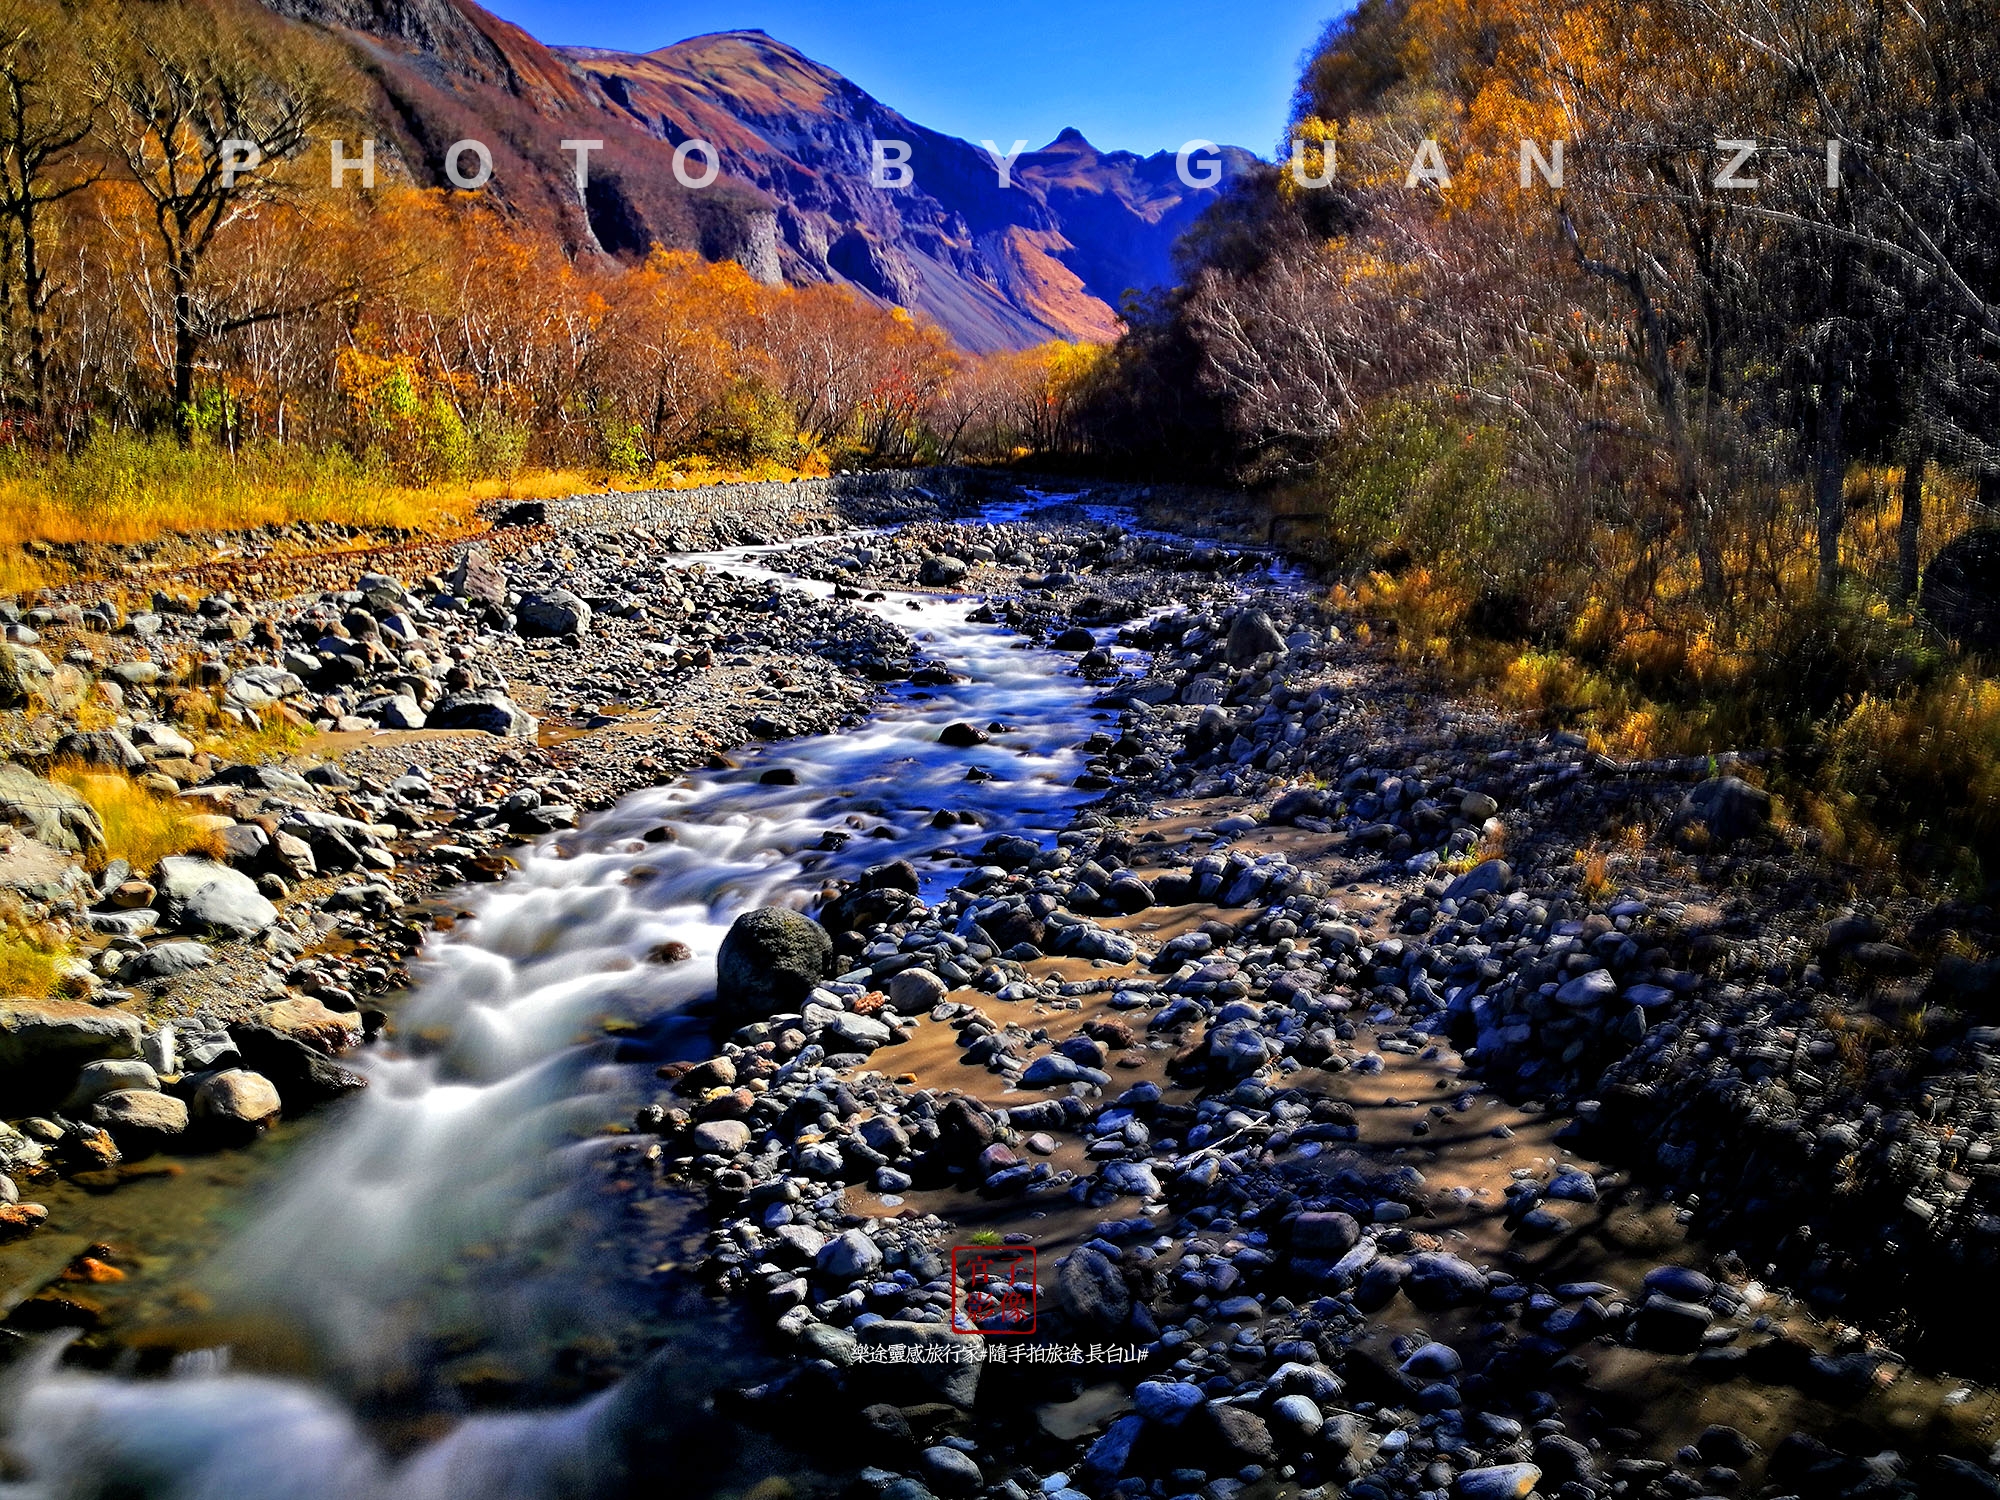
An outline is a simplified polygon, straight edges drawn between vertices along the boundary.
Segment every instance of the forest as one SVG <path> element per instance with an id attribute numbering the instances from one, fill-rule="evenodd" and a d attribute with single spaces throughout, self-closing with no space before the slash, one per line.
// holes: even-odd
<path id="1" fill-rule="evenodd" d="M 2000 495 L 1995 356 L 2000 342 L 2000 48 L 1988 9 L 1962 0 L 1546 3 L 1535 0 L 1368 0 L 1333 22 L 1304 62 L 1280 164 L 1243 178 L 1181 244 L 1179 287 L 1128 296 L 1120 339 L 973 357 L 906 312 L 834 285 L 774 286 L 683 249 L 621 259 L 581 248 L 477 194 L 421 189 L 387 170 L 370 189 L 328 183 L 326 141 L 366 134 L 341 58 L 255 7 L 8 0 L 0 10 L 0 466 L 7 542 L 103 540 L 306 517 L 419 526 L 464 517 L 477 495 L 958 461 L 1244 486 L 1279 540 L 1312 557 L 1361 624 L 1409 656 L 1625 756 L 1779 747 L 1795 753 L 1794 812 L 1832 852 L 1867 862 L 1898 853 L 1979 887 L 1979 847 L 2000 832 L 2000 692 L 1980 655 L 2000 642 L 1992 507 Z M 38 576 L 10 545 L 10 581 Z"/>

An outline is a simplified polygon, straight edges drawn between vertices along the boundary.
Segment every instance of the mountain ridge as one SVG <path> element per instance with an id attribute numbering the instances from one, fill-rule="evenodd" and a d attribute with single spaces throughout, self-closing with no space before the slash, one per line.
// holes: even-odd
<path id="1" fill-rule="evenodd" d="M 442 150 L 453 141 L 496 134 L 494 183 L 507 210 L 555 223 L 572 252 L 640 256 L 654 243 L 740 261 L 761 281 L 836 282 L 934 320 L 961 346 L 981 353 L 1058 338 L 1110 340 L 1121 327 L 1116 309 L 1126 291 L 1170 283 L 1172 243 L 1215 198 L 1218 188 L 1189 188 L 1176 177 L 1173 153 L 1100 152 L 1072 128 L 1013 163 L 1013 186 L 1001 188 L 995 164 L 980 147 L 913 122 L 842 75 L 759 29 L 710 33 L 639 53 L 587 46 L 549 46 L 467 0 L 262 0 L 271 11 L 342 36 L 380 94 L 380 113 L 415 181 L 442 186 Z M 670 149 L 694 138 L 713 144 L 723 172 L 713 188 L 690 189 L 673 180 Z M 878 141 L 906 142 L 912 179 L 908 187 L 877 187 L 870 178 Z M 576 202 L 573 159 L 557 142 L 571 136 L 606 140 L 592 158 L 587 200 Z M 1222 184 L 1249 167 L 1250 153 L 1222 148 Z M 563 129 L 536 133 L 534 117 Z"/>

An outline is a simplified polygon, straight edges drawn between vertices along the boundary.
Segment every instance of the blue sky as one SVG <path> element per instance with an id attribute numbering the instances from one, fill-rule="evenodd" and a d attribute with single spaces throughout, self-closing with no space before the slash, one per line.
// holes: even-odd
<path id="1" fill-rule="evenodd" d="M 1271 155 L 1281 132 L 1302 53 L 1346 0 L 1239 0 L 1231 5 L 1182 0 L 1012 0 L 1008 3 L 938 5 L 937 0 L 483 0 L 487 7 L 548 43 L 593 45 L 643 51 L 706 32 L 758 27 L 842 73 L 916 122 L 976 141 L 991 137 L 1004 148 L 1021 137 L 1038 147 L 1072 124 L 1102 148 L 1150 152 L 1201 137 Z"/>

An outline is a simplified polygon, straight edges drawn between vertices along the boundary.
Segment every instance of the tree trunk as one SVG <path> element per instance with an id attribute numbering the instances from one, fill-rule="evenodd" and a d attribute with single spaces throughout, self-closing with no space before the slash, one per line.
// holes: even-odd
<path id="1" fill-rule="evenodd" d="M 1898 604 L 1907 604 L 1916 597 L 1919 584 L 1919 554 L 1923 509 L 1923 478 L 1928 459 L 1928 445 L 1920 442 L 1907 458 L 1902 488 L 1898 532 L 1898 573 L 1896 594 Z"/>

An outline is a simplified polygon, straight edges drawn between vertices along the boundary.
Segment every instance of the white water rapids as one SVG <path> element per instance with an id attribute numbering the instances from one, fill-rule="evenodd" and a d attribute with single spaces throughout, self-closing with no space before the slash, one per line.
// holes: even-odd
<path id="1" fill-rule="evenodd" d="M 715 954 L 734 916 L 759 904 L 801 904 L 827 879 L 899 857 L 915 862 L 932 897 L 950 883 L 938 852 L 1013 830 L 1049 840 L 1079 802 L 1080 741 L 1109 717 L 1088 707 L 1098 690 L 1070 672 L 1071 658 L 1025 648 L 1001 627 L 968 622 L 974 599 L 893 595 L 871 607 L 918 637 L 924 650 L 971 680 L 918 693 L 906 687 L 860 728 L 748 751 L 742 767 L 635 793 L 564 838 L 521 853 L 519 873 L 462 897 L 477 917 L 426 951 L 396 1030 L 437 1040 L 419 1053 L 388 1050 L 363 1062 L 371 1083 L 285 1170 L 283 1184 L 221 1255 L 210 1279 L 239 1308 L 308 1328 L 326 1367 L 363 1386 L 408 1358 L 416 1330 L 468 1316 L 510 1336 L 570 1328 L 590 1316 L 561 1277 L 455 1277 L 470 1248 L 499 1246 L 509 1267 L 555 1253 L 590 1220 L 578 1200 L 598 1178 L 588 1159 L 616 1143 L 597 1132 L 644 1101 L 650 1069 L 612 1061 L 604 1021 L 652 1022 L 712 990 Z M 626 1436 L 673 1405 L 670 1350 L 619 1386 L 567 1410 L 469 1417 L 408 1457 L 389 1458 L 331 1378 L 315 1382 L 229 1372 L 225 1356 L 182 1360 L 174 1376 L 146 1381 L 64 1369 L 52 1344 L 14 1370 L 0 1399 L 0 1431 L 19 1468 L 0 1484 L 6 1500 L 443 1500 L 447 1495 L 507 1500 L 614 1492 L 630 1473 Z M 976 750 L 939 745 L 939 729 L 957 719 L 1009 728 Z M 751 573 L 777 549 L 749 549 L 686 561 Z M 661 966 L 643 956 L 669 939 L 689 944 L 694 961 Z M 938 809 L 976 811 L 981 827 L 932 828 Z M 798 785 L 759 785 L 758 772 L 780 764 L 797 772 Z M 813 852 L 829 828 L 853 835 L 838 853 Z M 642 835 L 665 823 L 678 838 L 649 844 Z M 975 764 L 995 779 L 967 782 Z"/>

